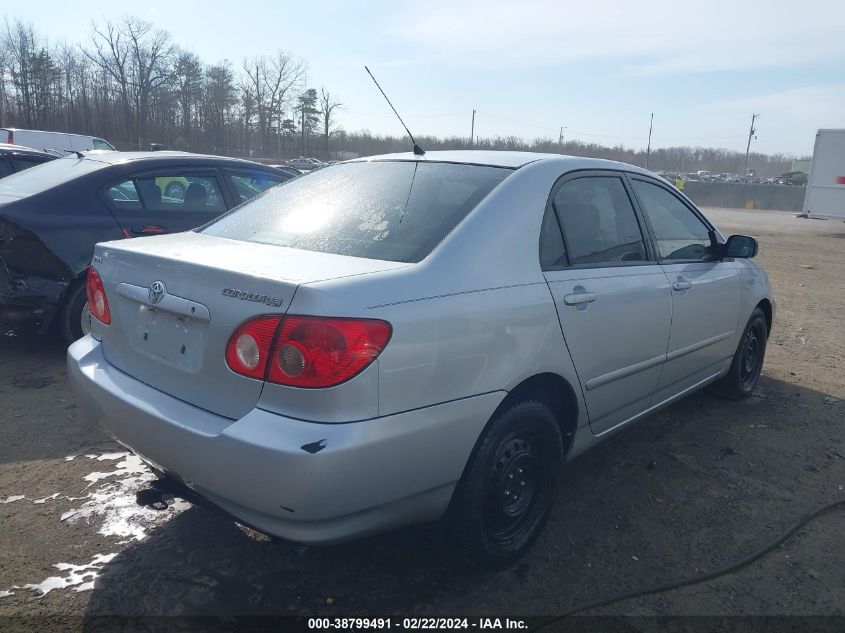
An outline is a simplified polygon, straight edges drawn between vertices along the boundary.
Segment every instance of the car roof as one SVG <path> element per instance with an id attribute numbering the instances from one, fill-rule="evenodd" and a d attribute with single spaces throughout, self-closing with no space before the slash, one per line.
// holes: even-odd
<path id="1" fill-rule="evenodd" d="M 49 153 L 33 148 L 25 146 L 14 144 L 0 143 L 0 151 L 13 152 L 18 152 L 27 153 L 46 156 L 54 156 Z"/>
<path id="2" fill-rule="evenodd" d="M 187 159 L 193 161 L 215 163 L 223 162 L 230 163 L 241 163 L 245 166 L 257 166 L 268 167 L 249 160 L 179 151 L 132 151 L 128 152 L 95 150 L 84 153 L 84 160 L 89 160 L 101 162 L 113 165 L 139 161 L 154 160 L 163 162 L 176 161 L 183 162 Z"/>
<path id="3" fill-rule="evenodd" d="M 428 151 L 421 157 L 410 152 L 390 154 L 358 158 L 348 162 L 381 161 L 412 161 L 441 162 L 478 165 L 517 169 L 531 163 L 542 162 L 559 162 L 562 168 L 567 170 L 586 169 L 623 170 L 655 176 L 654 173 L 634 165 L 610 160 L 559 154 L 514 151 L 476 150 L 450 150 L 446 151 Z"/>

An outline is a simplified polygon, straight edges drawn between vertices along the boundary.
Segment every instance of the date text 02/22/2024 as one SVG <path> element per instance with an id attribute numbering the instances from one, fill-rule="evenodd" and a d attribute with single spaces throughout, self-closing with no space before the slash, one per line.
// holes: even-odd
<path id="1" fill-rule="evenodd" d="M 308 630 L 360 630 L 365 629 L 386 630 L 523 630 L 528 628 L 527 621 L 520 619 L 488 617 L 476 618 L 417 618 L 412 617 L 403 619 L 391 618 L 308 618 Z"/>

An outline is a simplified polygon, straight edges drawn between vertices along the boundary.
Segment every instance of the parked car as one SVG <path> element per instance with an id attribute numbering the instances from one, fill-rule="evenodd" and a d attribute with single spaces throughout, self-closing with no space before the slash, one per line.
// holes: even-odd
<path id="1" fill-rule="evenodd" d="M 0 143 L 0 178 L 49 161 L 55 159 L 57 156 L 30 148 L 17 145 L 12 145 Z"/>
<path id="2" fill-rule="evenodd" d="M 452 151 L 382 156 L 331 166 L 278 187 L 194 232 L 98 244 L 87 281 L 93 316 L 91 334 L 68 348 L 70 381 L 84 413 L 153 466 L 165 488 L 192 499 L 202 498 L 258 530 L 302 543 L 331 543 L 403 525 L 443 519 L 461 552 L 482 567 L 499 567 L 521 555 L 539 534 L 550 512 L 561 464 L 643 416 L 707 385 L 729 398 L 747 398 L 758 383 L 775 306 L 765 272 L 750 260 L 758 246 L 751 236 L 724 237 L 691 202 L 666 181 L 639 167 L 604 160 L 515 152 Z"/>
<path id="3" fill-rule="evenodd" d="M 0 323 L 38 321 L 43 331 L 55 324 L 69 342 L 81 337 L 88 328 L 88 313 L 85 289 L 85 274 L 96 242 L 137 236 L 185 231 L 203 224 L 262 191 L 285 180 L 275 169 L 247 161 L 176 152 L 102 152 L 84 156 L 61 158 L 0 180 Z M 172 183 L 184 183 L 184 192 L 173 196 Z"/>
<path id="4" fill-rule="evenodd" d="M 270 166 L 284 173 L 294 177 L 301 175 L 305 172 L 289 165 L 274 164 Z"/>
<path id="5" fill-rule="evenodd" d="M 4 141 L 9 144 L 16 144 L 40 150 L 57 152 L 61 155 L 92 150 L 101 150 L 114 151 L 115 147 L 107 141 L 99 137 L 50 131 L 31 130 L 12 128 L 0 128 L 0 141 Z"/>
<path id="6" fill-rule="evenodd" d="M 288 165 L 302 171 L 311 171 L 325 167 L 327 164 L 315 158 L 309 158 L 299 157 L 287 161 Z"/>

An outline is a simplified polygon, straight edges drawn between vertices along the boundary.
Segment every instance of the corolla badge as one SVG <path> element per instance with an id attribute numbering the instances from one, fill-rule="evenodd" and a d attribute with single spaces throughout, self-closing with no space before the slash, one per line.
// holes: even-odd
<path id="1" fill-rule="evenodd" d="M 167 292 L 164 282 L 160 281 L 154 281 L 150 286 L 148 294 L 148 298 L 151 303 L 159 303 L 163 298 Z"/>

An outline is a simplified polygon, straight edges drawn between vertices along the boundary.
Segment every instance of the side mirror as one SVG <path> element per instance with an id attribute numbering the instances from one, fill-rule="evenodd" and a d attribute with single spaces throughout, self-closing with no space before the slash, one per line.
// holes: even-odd
<path id="1" fill-rule="evenodd" d="M 723 257 L 730 258 L 754 258 L 758 252 L 758 244 L 755 238 L 743 235 L 731 235 L 728 239 L 723 248 Z"/>

